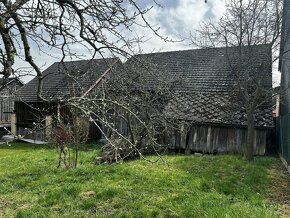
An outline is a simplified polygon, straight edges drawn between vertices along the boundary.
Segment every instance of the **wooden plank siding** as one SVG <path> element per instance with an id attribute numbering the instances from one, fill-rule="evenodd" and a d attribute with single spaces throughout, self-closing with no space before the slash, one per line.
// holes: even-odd
<path id="1" fill-rule="evenodd" d="M 10 119 L 12 112 L 13 114 L 14 106 L 14 99 L 12 97 L 6 96 L 0 96 L 0 124 L 10 124 Z"/>
<path id="2" fill-rule="evenodd" d="M 6 84 L 2 84 L 0 83 L 2 85 L 0 88 L 0 125 L 10 126 L 11 124 L 10 125 L 11 118 L 10 120 L 11 115 L 14 111 L 15 92 L 21 87 L 24 85 L 17 79 L 12 79 Z M 2 83 L 4 82 L 2 81 L 1 81 Z"/>
<path id="3" fill-rule="evenodd" d="M 51 127 L 49 127 L 53 129 L 57 126 L 57 122 L 58 110 L 57 103 L 53 102 L 49 103 L 39 102 L 26 103 L 17 101 L 15 103 L 15 110 L 17 121 L 17 134 L 23 135 L 26 138 L 35 140 L 39 140 L 43 141 L 47 139 L 46 131 L 45 126 L 46 116 L 51 116 L 52 120 Z M 68 106 L 62 105 L 59 107 L 60 118 L 63 124 L 73 124 L 74 117 L 72 115 Z M 89 124 L 89 139 L 96 141 L 101 138 L 101 133 L 99 129 L 91 122 Z M 33 123 L 41 124 L 43 128 L 39 129 L 35 129 L 35 125 Z"/>
<path id="4" fill-rule="evenodd" d="M 31 103 L 27 103 L 16 101 L 15 104 L 15 110 L 17 122 L 17 134 L 24 136 L 29 139 L 44 141 L 45 139 L 45 129 L 35 129 L 35 125 L 33 123 L 41 124 L 41 127 L 45 125 L 45 115 L 49 115 L 53 112 L 51 111 L 56 111 L 55 106 L 40 102 Z"/>
<path id="5" fill-rule="evenodd" d="M 169 135 L 170 141 L 166 143 L 169 144 L 170 148 L 185 150 L 188 152 L 215 153 L 243 153 L 243 149 L 246 144 L 247 138 L 247 129 L 243 128 L 226 127 L 205 125 L 192 125 L 185 132 L 184 127 L 180 127 L 180 131 L 174 129 Z M 257 129 L 255 130 L 254 153 L 256 155 L 264 155 L 266 147 L 266 138 L 267 130 L 265 129 L 263 130 Z"/>

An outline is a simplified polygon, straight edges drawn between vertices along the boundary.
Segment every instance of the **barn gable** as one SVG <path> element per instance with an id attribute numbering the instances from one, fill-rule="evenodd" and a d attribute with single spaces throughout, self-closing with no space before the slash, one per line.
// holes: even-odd
<path id="1" fill-rule="evenodd" d="M 17 90 L 23 86 L 23 83 L 17 78 L 1 78 L 0 81 L 0 125 L 3 126 L 10 126 L 10 117 L 14 110 L 14 106 L 15 94 Z"/>
<path id="2" fill-rule="evenodd" d="M 38 81 L 37 77 L 33 79 L 16 92 L 15 111 L 16 122 L 13 124 L 15 131 L 12 133 L 17 134 L 24 135 L 28 138 L 36 138 L 39 140 L 44 140 L 47 135 L 43 129 L 38 130 L 32 135 L 29 133 L 31 129 L 35 129 L 34 123 L 39 123 L 42 125 L 49 123 L 56 126 L 56 120 L 62 119 L 65 123 L 71 122 L 72 119 L 69 108 L 65 105 L 65 101 L 71 97 L 80 97 L 97 85 L 96 82 L 105 77 L 107 72 L 112 68 L 116 67 L 122 63 L 118 58 L 108 58 L 106 59 L 99 59 L 62 62 L 56 62 L 43 71 L 43 80 L 42 97 L 47 101 L 45 102 L 40 100 L 37 95 Z"/>
<path id="3" fill-rule="evenodd" d="M 99 79 L 108 68 L 115 64 L 121 64 L 120 60 L 117 58 L 108 58 L 106 59 L 102 59 L 84 60 L 78 61 L 56 62 L 49 67 L 43 71 L 43 83 L 42 94 L 43 98 L 49 101 L 64 99 L 69 96 L 75 95 L 78 96 L 84 93 L 95 81 Z M 37 96 L 38 79 L 34 78 L 17 92 L 17 101 L 30 102 L 40 102 Z"/>

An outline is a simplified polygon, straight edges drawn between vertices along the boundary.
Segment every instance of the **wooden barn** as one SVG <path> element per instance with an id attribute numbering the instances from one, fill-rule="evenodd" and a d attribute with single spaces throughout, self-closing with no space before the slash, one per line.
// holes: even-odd
<path id="1" fill-rule="evenodd" d="M 243 149 L 247 142 L 247 121 L 245 111 L 242 110 L 233 112 L 229 112 L 223 105 L 227 103 L 229 96 L 225 94 L 211 93 L 201 93 L 176 93 L 174 97 L 166 107 L 165 114 L 173 119 L 186 122 L 180 122 L 179 126 L 168 135 L 166 142 L 176 149 L 181 149 L 190 152 L 215 153 L 243 153 Z M 268 141 L 267 140 L 267 135 L 273 127 L 272 113 L 272 109 L 271 105 L 267 107 L 256 111 L 256 124 L 254 142 L 254 153 L 257 155 L 264 155 Z"/>
<path id="2" fill-rule="evenodd" d="M 42 94 L 50 103 L 43 102 L 38 100 L 36 91 L 37 87 L 37 79 L 32 80 L 18 91 L 18 99 L 15 104 L 17 134 L 25 134 L 26 129 L 33 129 L 33 123 L 53 122 L 46 119 L 51 116 L 53 120 L 58 120 L 58 116 L 70 119 L 69 109 L 61 104 L 60 99 L 65 99 L 72 96 L 79 96 L 92 91 L 92 87 L 96 87 L 103 78 L 114 78 L 114 74 L 110 74 L 112 66 L 116 69 L 117 74 L 138 62 L 147 68 L 148 64 L 155 69 L 151 72 L 145 74 L 138 67 L 133 69 L 142 72 L 138 74 L 138 81 L 142 82 L 142 88 L 154 92 L 161 80 L 168 80 L 168 86 L 173 95 L 162 107 L 163 115 L 176 124 L 174 128 L 168 130 L 166 134 L 158 137 L 160 142 L 178 150 L 193 152 L 213 153 L 217 152 L 221 153 L 225 152 L 238 153 L 242 152 L 246 143 L 247 133 L 247 119 L 244 106 L 240 104 L 237 110 L 228 110 L 230 105 L 235 103 L 231 95 L 233 89 L 236 83 L 234 72 L 227 62 L 228 54 L 234 57 L 237 51 L 236 47 L 229 48 L 215 48 L 153 53 L 136 55 L 123 64 L 119 59 L 111 59 L 88 61 L 77 61 L 61 63 L 55 63 L 43 72 L 44 78 Z M 273 128 L 271 97 L 264 104 L 255 111 L 255 154 L 264 155 L 267 143 L 267 132 Z M 272 85 L 271 46 L 267 45 L 251 46 L 254 56 L 252 69 L 258 69 L 257 74 L 266 87 L 271 89 Z M 45 132 L 41 131 L 37 137 L 45 137 Z M 126 124 L 122 125 L 121 131 L 126 132 Z M 138 93 L 138 85 L 134 88 L 134 92 Z M 124 85 L 118 80 L 119 85 Z M 91 132 L 97 132 L 93 128 Z M 118 130 L 120 125 L 116 125 Z"/>
<path id="3" fill-rule="evenodd" d="M 234 101 L 231 95 L 236 84 L 233 68 L 228 63 L 229 53 L 231 57 L 235 57 L 238 51 L 237 47 L 218 48 L 200 49 L 135 55 L 134 59 L 152 64 L 162 71 L 171 82 L 171 86 L 174 93 L 172 98 L 165 107 L 164 114 L 174 122 L 176 122 L 176 127 L 171 130 L 161 139 L 161 143 L 166 144 L 177 150 L 182 150 L 190 152 L 200 152 L 207 153 L 224 152 L 239 153 L 243 152 L 247 137 L 247 118 L 244 105 L 238 105 L 238 108 L 230 111 L 228 106 L 239 103 Z M 255 154 L 263 155 L 266 148 L 268 133 L 273 127 L 271 96 L 264 104 L 255 111 Z M 271 90 L 272 82 L 271 46 L 267 45 L 257 45 L 249 48 L 254 56 L 252 69 L 257 69 L 257 77 L 260 78 L 264 86 Z M 156 75 L 146 74 L 142 80 L 149 88 L 155 86 L 156 80 Z"/>
<path id="4" fill-rule="evenodd" d="M 0 126 L 10 127 L 11 121 L 10 119 L 12 114 L 14 110 L 14 106 L 15 94 L 17 90 L 23 86 L 23 83 L 17 78 L 11 78 L 3 79 L 4 78 L 0 79 Z"/>
<path id="5" fill-rule="evenodd" d="M 15 102 L 15 124 L 15 134 L 25 135 L 25 137 L 40 140 L 44 140 L 47 135 L 47 130 L 46 126 L 52 125 L 52 127 L 57 126 L 56 121 L 61 119 L 65 123 L 71 122 L 72 116 L 69 109 L 65 104 L 67 98 L 80 96 L 89 91 L 104 79 L 109 71 L 114 67 L 121 63 L 118 58 L 109 58 L 105 59 L 101 59 L 61 62 L 56 62 L 43 71 L 43 84 L 42 95 L 47 101 L 45 102 L 38 99 L 37 94 L 38 80 L 35 78 L 23 86 L 17 93 L 17 98 Z M 91 137 L 95 137 L 99 138 L 100 134 L 94 126 L 95 125 L 91 125 Z"/>

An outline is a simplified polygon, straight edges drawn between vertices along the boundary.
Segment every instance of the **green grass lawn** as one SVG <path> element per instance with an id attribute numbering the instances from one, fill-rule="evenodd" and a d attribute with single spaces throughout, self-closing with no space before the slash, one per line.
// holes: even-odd
<path id="1" fill-rule="evenodd" d="M 141 160 L 127 162 L 119 165 L 93 165 L 94 159 L 98 151 L 91 146 L 80 152 L 80 163 L 78 169 L 69 169 L 57 168 L 57 153 L 53 148 L 35 147 L 25 144 L 15 143 L 10 146 L 6 145 L 0 145 L 0 217 L 264 217 L 279 217 L 285 207 L 285 203 L 282 198 L 285 194 L 283 187 L 290 190 L 285 171 L 278 158 L 270 157 L 256 157 L 253 162 L 248 162 L 240 156 L 227 155 L 205 156 L 168 155 L 163 157 L 168 164 L 161 162 L 154 164 Z M 280 184 L 283 188 L 279 189 Z"/>

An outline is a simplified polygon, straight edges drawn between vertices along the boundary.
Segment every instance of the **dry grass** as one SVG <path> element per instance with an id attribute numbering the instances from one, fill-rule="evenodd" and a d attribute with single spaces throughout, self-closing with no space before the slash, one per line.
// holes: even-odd
<path id="1" fill-rule="evenodd" d="M 269 194 L 272 200 L 280 204 L 279 213 L 282 218 L 289 218 L 290 216 L 290 176 L 288 172 L 285 168 L 283 164 L 279 162 L 277 162 L 273 167 L 268 170 L 270 179 L 271 181 L 271 185 L 269 190 Z"/>

